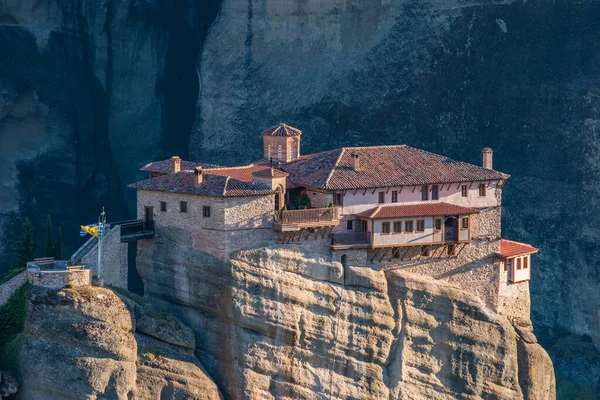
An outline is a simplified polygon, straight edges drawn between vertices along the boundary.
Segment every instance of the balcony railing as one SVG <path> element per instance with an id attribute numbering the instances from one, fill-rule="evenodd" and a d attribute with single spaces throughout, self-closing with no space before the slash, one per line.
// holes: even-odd
<path id="1" fill-rule="evenodd" d="M 127 241 L 154 237 L 154 221 L 138 220 L 133 220 L 131 221 L 124 221 L 119 223 L 121 232 L 121 241 Z M 111 224 L 115 226 L 115 223 Z"/>
<path id="2" fill-rule="evenodd" d="M 338 207 L 332 207 L 328 208 L 323 208 L 300 210 L 289 210 L 283 211 L 278 215 L 276 215 L 276 223 L 285 225 L 304 224 L 317 224 L 323 222 L 333 222 L 339 220 L 340 210 Z"/>
<path id="3" fill-rule="evenodd" d="M 348 232 L 346 233 L 334 234 L 333 237 L 332 245 L 366 245 L 370 244 L 370 236 L 371 238 L 370 232 Z"/>

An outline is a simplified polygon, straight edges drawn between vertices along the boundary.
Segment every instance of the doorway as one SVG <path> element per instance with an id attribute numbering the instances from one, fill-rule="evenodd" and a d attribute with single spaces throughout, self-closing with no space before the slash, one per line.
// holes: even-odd
<path id="1" fill-rule="evenodd" d="M 144 221 L 144 230 L 150 231 L 153 230 L 153 209 L 154 207 L 149 206 L 145 206 Z"/>
<path id="2" fill-rule="evenodd" d="M 458 241 L 458 218 L 455 216 L 446 216 L 444 226 L 445 224 L 444 235 L 444 242 L 453 242 Z"/>

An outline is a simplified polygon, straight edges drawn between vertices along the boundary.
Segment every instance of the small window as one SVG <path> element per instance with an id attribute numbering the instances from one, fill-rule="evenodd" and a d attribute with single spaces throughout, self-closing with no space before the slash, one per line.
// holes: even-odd
<path id="1" fill-rule="evenodd" d="M 348 232 L 352 232 L 353 230 L 353 222 L 354 221 L 351 220 L 347 221 L 347 230 Z"/>
<path id="2" fill-rule="evenodd" d="M 511 268 L 512 268 L 512 259 L 507 259 L 505 263 L 505 266 L 504 270 L 507 271 Z"/>
<path id="3" fill-rule="evenodd" d="M 203 217 L 205 217 L 209 218 L 211 215 L 211 210 L 210 206 L 203 206 Z"/>
<path id="4" fill-rule="evenodd" d="M 180 204 L 180 212 L 185 213 L 187 213 L 187 202 L 183 201 L 181 201 Z"/>
<path id="5" fill-rule="evenodd" d="M 528 268 L 528 264 L 529 256 L 524 256 L 523 259 L 523 269 L 527 269 Z"/>
<path id="6" fill-rule="evenodd" d="M 481 197 L 485 197 L 486 195 L 486 185 L 485 183 L 481 183 L 480 185 L 479 183 L 479 196 Z"/>
<path id="7" fill-rule="evenodd" d="M 394 190 L 395 191 L 392 191 L 391 201 L 392 203 L 396 203 L 398 200 L 398 192 Z"/>
<path id="8" fill-rule="evenodd" d="M 166 212 L 167 208 L 167 206 L 166 202 L 161 201 L 160 204 L 160 211 L 162 212 Z"/>
<path id="9" fill-rule="evenodd" d="M 282 158 L 282 147 L 280 144 L 278 147 L 278 160 L 281 160 Z"/>
<path id="10" fill-rule="evenodd" d="M 434 227 L 435 231 L 441 231 L 442 225 L 442 220 L 440 219 L 435 219 L 434 223 Z"/>
<path id="11" fill-rule="evenodd" d="M 521 270 L 522 268 L 522 261 L 521 257 L 517 258 L 516 257 L 516 262 L 517 270 Z"/>
<path id="12" fill-rule="evenodd" d="M 462 185 L 461 188 L 461 196 L 464 197 L 468 197 L 468 192 L 467 185 Z"/>
<path id="13" fill-rule="evenodd" d="M 461 220 L 461 228 L 464 229 L 469 229 L 469 218 L 467 217 L 463 217 Z"/>
<path id="14" fill-rule="evenodd" d="M 422 200 L 428 200 L 428 193 L 429 189 L 427 185 L 423 185 L 421 190 L 422 194 Z"/>
<path id="15" fill-rule="evenodd" d="M 382 233 L 385 234 L 389 234 L 390 232 L 390 222 L 382 222 Z"/>
<path id="16" fill-rule="evenodd" d="M 385 202 L 385 192 L 379 192 L 379 198 L 378 200 L 380 204 L 386 203 Z"/>
<path id="17" fill-rule="evenodd" d="M 272 146 L 270 143 L 268 146 L 268 159 L 270 160 L 272 156 Z"/>
<path id="18" fill-rule="evenodd" d="M 405 221 L 405 232 L 408 233 L 412 233 L 413 231 L 413 221 L 411 220 L 409 221 Z"/>
<path id="19" fill-rule="evenodd" d="M 342 202 L 343 196 L 342 198 L 342 193 L 334 193 L 333 199 L 334 205 L 342 206 Z"/>
<path id="20" fill-rule="evenodd" d="M 437 200 L 439 199 L 438 186 L 439 185 L 433 185 L 432 188 L 432 194 L 431 199 L 433 200 Z"/>
<path id="21" fill-rule="evenodd" d="M 401 221 L 396 221 L 393 223 L 394 233 L 401 233 L 402 231 L 402 225 Z"/>
<path id="22" fill-rule="evenodd" d="M 422 219 L 418 220 L 417 219 L 416 227 L 416 231 L 419 232 L 424 232 L 425 228 L 425 221 Z"/>

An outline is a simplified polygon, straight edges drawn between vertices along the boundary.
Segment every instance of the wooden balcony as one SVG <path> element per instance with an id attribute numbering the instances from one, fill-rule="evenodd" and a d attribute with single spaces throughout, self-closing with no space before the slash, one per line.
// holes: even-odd
<path id="1" fill-rule="evenodd" d="M 132 220 L 130 221 L 124 221 L 115 223 L 111 223 L 111 226 L 118 225 L 120 226 L 121 242 L 126 242 L 135 241 L 141 239 L 148 239 L 154 237 L 154 221 L 136 220 Z"/>
<path id="2" fill-rule="evenodd" d="M 340 212 L 340 208 L 336 207 L 329 208 L 323 208 L 300 210 L 287 210 L 276 213 L 275 218 L 274 229 L 279 232 L 294 232 L 311 228 L 318 228 L 333 227 L 339 225 Z"/>

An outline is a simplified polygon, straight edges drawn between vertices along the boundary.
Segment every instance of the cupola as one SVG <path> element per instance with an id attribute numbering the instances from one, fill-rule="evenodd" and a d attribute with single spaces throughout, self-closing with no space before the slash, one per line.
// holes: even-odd
<path id="1" fill-rule="evenodd" d="M 282 123 L 264 130 L 262 133 L 263 137 L 264 151 L 264 159 L 285 163 L 295 161 L 300 158 L 300 138 L 302 131 Z"/>

